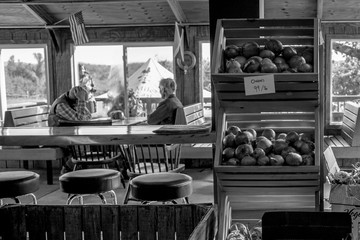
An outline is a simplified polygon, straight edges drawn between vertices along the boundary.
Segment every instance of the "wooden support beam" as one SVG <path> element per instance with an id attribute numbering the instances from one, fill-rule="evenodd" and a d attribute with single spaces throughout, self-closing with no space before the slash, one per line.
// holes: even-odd
<path id="1" fill-rule="evenodd" d="M 136 0 L 75 0 L 77 1 L 71 0 L 0 0 L 0 5 L 5 4 L 21 4 L 32 5 L 36 5 L 63 4 L 97 4 L 118 3 L 128 3 L 126 2 L 133 3 L 152 2 L 157 3 L 162 2 L 166 2 L 169 0 L 140 0 L 142 1 Z M 200 2 L 207 2 L 210 0 L 195 0 L 193 1 Z M 178 2 L 185 1 L 190 1 L 188 0 L 177 0 Z"/>
<path id="2" fill-rule="evenodd" d="M 317 17 L 318 19 L 322 19 L 323 15 L 323 0 L 317 0 Z"/>
<path id="3" fill-rule="evenodd" d="M 56 19 L 45 11 L 43 7 L 38 5 L 29 5 L 23 4 L 23 7 L 39 20 L 41 22 L 45 25 L 50 25 L 58 21 Z"/>
<path id="4" fill-rule="evenodd" d="M 178 1 L 179 0 L 167 0 L 167 1 L 171 8 L 178 22 L 183 23 L 189 22 L 188 21 L 185 14 L 182 9 Z"/>

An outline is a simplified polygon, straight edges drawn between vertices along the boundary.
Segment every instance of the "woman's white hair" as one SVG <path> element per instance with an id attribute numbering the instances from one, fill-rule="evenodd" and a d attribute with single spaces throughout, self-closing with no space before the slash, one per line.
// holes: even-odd
<path id="1" fill-rule="evenodd" d="M 176 90 L 176 86 L 177 88 L 176 82 L 171 78 L 165 78 L 161 79 L 159 84 L 161 85 L 159 86 L 163 86 L 165 90 L 169 93 L 174 93 Z"/>

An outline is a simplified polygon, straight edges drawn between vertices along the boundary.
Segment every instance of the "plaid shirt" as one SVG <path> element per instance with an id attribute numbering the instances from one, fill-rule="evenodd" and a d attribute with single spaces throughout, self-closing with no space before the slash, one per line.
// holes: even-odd
<path id="1" fill-rule="evenodd" d="M 75 109 L 72 108 L 68 105 L 64 103 L 59 103 L 56 108 L 56 115 L 68 120 L 89 120 L 91 119 L 91 115 L 90 111 L 86 108 L 86 105 L 84 101 L 78 101 L 75 107 Z"/>

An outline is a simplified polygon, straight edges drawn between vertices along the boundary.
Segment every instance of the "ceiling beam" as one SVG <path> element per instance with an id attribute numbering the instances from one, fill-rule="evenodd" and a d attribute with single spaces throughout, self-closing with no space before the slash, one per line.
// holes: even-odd
<path id="1" fill-rule="evenodd" d="M 163 2 L 168 2 L 168 0 L 116 0 L 0 0 L 0 5 L 7 4 L 5 5 L 12 4 L 17 4 L 32 5 L 36 5 L 63 4 L 103 4 L 120 3 L 124 3 L 128 2 L 131 3 L 152 2 L 156 3 Z M 210 0 L 176 0 L 179 2 L 190 2 L 194 1 L 201 2 L 207 2 Z"/>
<path id="2" fill-rule="evenodd" d="M 167 1 L 175 16 L 178 22 L 183 23 L 189 22 L 188 21 L 185 14 L 178 1 L 179 0 L 167 0 Z"/>
<path id="3" fill-rule="evenodd" d="M 56 22 L 58 20 L 46 12 L 42 6 L 34 5 L 29 5 L 23 4 L 24 8 L 40 21 L 42 23 L 45 25 L 50 25 Z"/>
<path id="4" fill-rule="evenodd" d="M 317 17 L 318 19 L 322 19 L 323 15 L 323 0 L 317 0 Z"/>

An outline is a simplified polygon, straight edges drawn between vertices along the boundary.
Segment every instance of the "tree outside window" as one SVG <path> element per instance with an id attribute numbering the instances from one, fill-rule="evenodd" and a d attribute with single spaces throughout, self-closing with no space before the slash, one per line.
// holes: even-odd
<path id="1" fill-rule="evenodd" d="M 7 95 L 5 99 L 3 98 L 1 103 L 3 111 L 14 108 L 48 104 L 48 85 L 46 63 L 46 48 L 37 46 L 35 47 L 28 47 L 8 48 L 0 46 L 1 72 L 1 81 L 5 81 L 5 84 L 2 83 L 1 94 Z"/>

